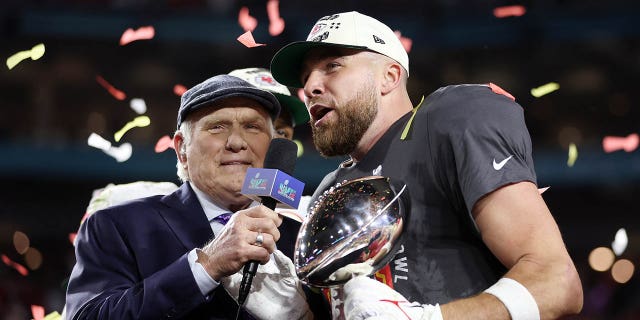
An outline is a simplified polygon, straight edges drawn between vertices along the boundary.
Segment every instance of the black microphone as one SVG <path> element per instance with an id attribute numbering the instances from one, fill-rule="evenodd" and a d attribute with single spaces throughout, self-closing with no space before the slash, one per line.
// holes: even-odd
<path id="1" fill-rule="evenodd" d="M 248 168 L 241 192 L 253 199 L 260 199 L 261 204 L 272 210 L 276 208 L 277 203 L 281 202 L 296 209 L 304 188 L 304 184 L 289 175 L 294 171 L 297 158 L 297 147 L 296 143 L 290 140 L 281 138 L 274 138 L 271 141 L 265 157 L 263 168 Z M 243 276 L 240 288 L 238 300 L 240 307 L 243 306 L 249 293 L 252 281 L 258 268 L 259 262 L 253 260 L 244 265 Z"/>

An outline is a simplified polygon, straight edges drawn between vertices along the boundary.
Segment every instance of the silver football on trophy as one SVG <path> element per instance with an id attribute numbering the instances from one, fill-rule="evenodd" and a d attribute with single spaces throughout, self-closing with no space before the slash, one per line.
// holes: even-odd
<path id="1" fill-rule="evenodd" d="M 298 277 L 304 282 L 314 287 L 331 287 L 343 284 L 354 276 L 361 275 L 371 275 L 386 265 L 393 257 L 399 247 L 400 237 L 407 221 L 410 208 L 407 186 L 395 187 L 388 178 L 380 176 L 369 176 L 336 184 L 323 193 L 310 207 L 308 217 L 302 225 L 297 238 L 294 255 L 294 263 Z"/>

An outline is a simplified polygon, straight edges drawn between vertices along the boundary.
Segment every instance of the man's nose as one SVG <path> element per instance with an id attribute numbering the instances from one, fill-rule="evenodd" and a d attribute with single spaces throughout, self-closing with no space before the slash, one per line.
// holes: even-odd
<path id="1" fill-rule="evenodd" d="M 320 72 L 316 71 L 313 71 L 309 73 L 303 88 L 305 96 L 309 99 L 311 99 L 316 96 L 323 94 L 324 92 L 323 78 Z"/>
<path id="2" fill-rule="evenodd" d="M 239 151 L 247 149 L 247 143 L 245 139 L 244 135 L 241 131 L 237 129 L 233 129 L 230 133 L 227 139 L 226 148 L 228 150 L 235 152 L 239 152 Z"/>

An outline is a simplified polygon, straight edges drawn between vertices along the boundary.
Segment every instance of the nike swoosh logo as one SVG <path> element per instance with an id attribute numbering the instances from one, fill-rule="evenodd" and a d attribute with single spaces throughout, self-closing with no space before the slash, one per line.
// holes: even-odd
<path id="1" fill-rule="evenodd" d="M 497 171 L 502 169 L 503 167 L 513 156 L 512 155 L 507 158 L 503 160 L 498 163 L 496 163 L 495 157 L 493 160 L 493 168 Z"/>

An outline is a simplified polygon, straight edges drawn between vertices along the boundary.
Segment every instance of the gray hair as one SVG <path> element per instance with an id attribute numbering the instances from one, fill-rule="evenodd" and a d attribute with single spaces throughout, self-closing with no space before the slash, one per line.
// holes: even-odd
<path id="1" fill-rule="evenodd" d="M 186 119 L 186 120 L 182 122 L 179 128 L 174 135 L 179 134 L 183 137 L 182 150 L 177 151 L 180 153 L 186 152 L 186 148 L 191 142 L 192 135 L 194 130 L 192 121 L 190 119 Z M 177 175 L 181 182 L 190 181 L 187 171 L 178 158 L 176 166 L 177 170 Z M 273 138 L 276 134 L 275 128 L 273 122 L 274 121 L 267 121 L 269 128 L 270 137 Z"/>

